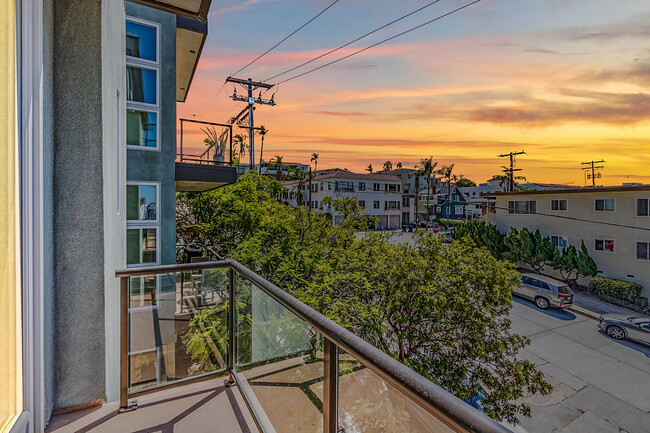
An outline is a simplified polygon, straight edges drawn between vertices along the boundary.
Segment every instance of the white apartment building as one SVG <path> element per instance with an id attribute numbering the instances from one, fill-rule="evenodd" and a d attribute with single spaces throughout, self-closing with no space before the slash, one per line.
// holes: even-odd
<path id="1" fill-rule="evenodd" d="M 650 297 L 650 186 L 622 186 L 618 187 L 604 187 L 493 193 L 487 195 L 489 209 L 486 219 L 504 233 L 513 228 L 519 229 L 525 227 L 532 231 L 539 229 L 543 236 L 550 236 L 552 241 L 561 248 L 571 244 L 580 248 L 581 240 L 585 243 L 590 255 L 597 264 L 599 275 L 637 282 L 644 286 L 643 296 Z"/>
<path id="2" fill-rule="evenodd" d="M 342 218 L 331 205 L 324 205 L 322 200 L 326 197 L 338 198 L 347 197 L 356 198 L 360 206 L 365 210 L 364 214 L 377 217 L 376 229 L 393 229 L 400 228 L 402 223 L 402 181 L 397 176 L 373 174 L 360 174 L 349 172 L 336 172 L 311 178 L 311 198 L 309 188 L 309 180 L 284 182 L 286 190 L 284 199 L 291 205 L 295 206 L 302 205 L 307 206 L 311 200 L 311 210 L 325 214 L 330 214 L 334 224 L 341 224 Z"/>

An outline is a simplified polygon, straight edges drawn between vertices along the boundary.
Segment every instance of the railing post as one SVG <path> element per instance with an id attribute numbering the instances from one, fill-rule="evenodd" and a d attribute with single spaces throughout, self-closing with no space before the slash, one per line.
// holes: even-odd
<path id="1" fill-rule="evenodd" d="M 128 313 L 129 296 L 128 292 L 129 288 L 129 277 L 120 277 L 120 286 L 120 407 L 118 412 L 120 413 L 136 409 L 138 404 L 129 406 L 128 401 L 128 386 L 129 378 L 128 361 L 129 339 L 129 329 L 128 324 L 129 320 Z"/>
<path id="2" fill-rule="evenodd" d="M 235 285 L 234 270 L 229 266 L 229 338 L 228 367 L 230 371 L 234 370 L 235 362 L 235 325 L 235 309 L 236 303 L 235 294 L 235 290 L 234 283 Z"/>
<path id="3" fill-rule="evenodd" d="M 323 407 L 323 433 L 338 433 L 338 375 L 339 371 L 338 352 L 338 346 L 324 336 L 324 384 Z"/>
<path id="4" fill-rule="evenodd" d="M 183 162 L 183 119 L 181 119 L 180 122 L 180 161 Z"/>

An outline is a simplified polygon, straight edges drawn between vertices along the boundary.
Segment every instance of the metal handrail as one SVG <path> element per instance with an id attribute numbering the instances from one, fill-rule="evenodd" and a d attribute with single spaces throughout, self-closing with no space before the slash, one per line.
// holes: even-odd
<path id="1" fill-rule="evenodd" d="M 124 281 L 133 276 L 212 269 L 227 268 L 231 270 L 231 293 L 234 294 L 232 272 L 234 271 L 256 286 L 278 303 L 296 315 L 324 336 L 326 340 L 350 354 L 379 376 L 453 429 L 460 432 L 505 433 L 511 431 L 487 416 L 377 348 L 308 306 L 235 260 L 131 268 L 116 271 L 116 277 L 121 277 Z M 327 379 L 328 365 L 325 365 L 325 379 L 327 383 Z M 333 413 L 324 411 L 324 416 L 331 417 Z M 235 370 L 230 356 L 229 367 Z"/>

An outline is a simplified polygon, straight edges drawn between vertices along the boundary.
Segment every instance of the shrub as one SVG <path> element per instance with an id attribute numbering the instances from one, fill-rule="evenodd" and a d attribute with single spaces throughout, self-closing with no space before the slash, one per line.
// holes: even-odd
<path id="1" fill-rule="evenodd" d="M 591 280 L 588 287 L 591 292 L 600 295 L 605 295 L 631 303 L 634 303 L 636 298 L 639 297 L 644 287 L 636 282 L 632 282 L 599 276 L 595 276 Z"/>

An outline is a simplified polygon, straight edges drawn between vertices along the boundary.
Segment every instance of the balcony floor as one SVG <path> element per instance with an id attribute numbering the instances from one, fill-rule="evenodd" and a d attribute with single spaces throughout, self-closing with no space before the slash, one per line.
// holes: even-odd
<path id="1" fill-rule="evenodd" d="M 118 402 L 108 403 L 96 408 L 53 416 L 45 433 L 92 432 L 123 432 L 142 433 L 149 432 L 176 433 L 209 431 L 222 433 L 259 433 L 238 390 L 234 388 L 225 388 L 223 384 L 224 377 L 168 390 L 162 391 L 137 398 L 139 408 L 134 411 L 117 415 Z"/>

